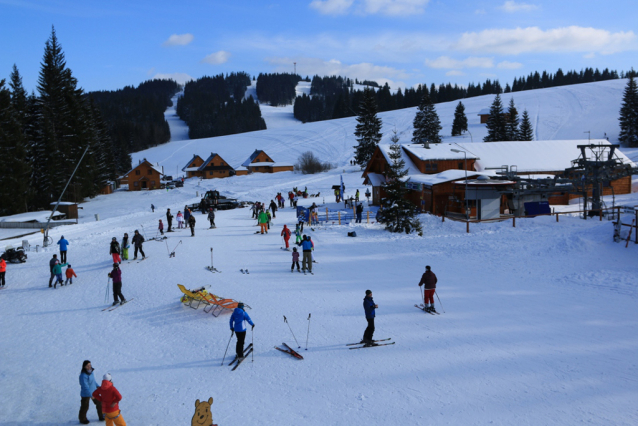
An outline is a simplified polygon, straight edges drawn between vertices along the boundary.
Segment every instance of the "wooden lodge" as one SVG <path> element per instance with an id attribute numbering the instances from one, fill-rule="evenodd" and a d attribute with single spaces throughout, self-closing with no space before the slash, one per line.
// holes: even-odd
<path id="1" fill-rule="evenodd" d="M 242 163 L 241 174 L 256 173 L 274 173 L 286 171 L 294 171 L 294 165 L 282 163 L 277 163 L 262 150 L 255 150 L 247 160 Z"/>
<path id="2" fill-rule="evenodd" d="M 198 170 L 203 165 L 204 161 L 200 156 L 195 154 L 192 158 L 182 170 L 184 172 L 186 172 L 186 178 L 197 177 L 203 177 L 203 173 Z"/>
<path id="3" fill-rule="evenodd" d="M 481 124 L 485 124 L 488 122 L 490 115 L 490 110 L 489 108 L 485 108 L 481 110 L 480 110 L 478 114 L 480 121 Z M 503 119 L 507 121 L 509 118 L 509 113 L 505 112 L 502 115 Z"/>
<path id="4" fill-rule="evenodd" d="M 160 189 L 161 184 L 160 179 L 163 174 L 160 167 L 151 163 L 145 159 L 134 168 L 119 179 L 121 184 L 128 184 L 128 191 L 134 191 Z"/>
<path id="5" fill-rule="evenodd" d="M 192 158 L 182 170 L 187 174 L 186 178 L 199 177 L 204 179 L 223 178 L 229 177 L 235 175 L 235 171 L 218 153 L 211 153 L 209 157 L 204 161 L 199 155 L 194 155 Z"/>

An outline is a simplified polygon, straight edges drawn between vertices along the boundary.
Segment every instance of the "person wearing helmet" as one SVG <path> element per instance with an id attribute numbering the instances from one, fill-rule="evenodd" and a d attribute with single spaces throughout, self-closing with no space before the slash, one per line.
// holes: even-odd
<path id="1" fill-rule="evenodd" d="M 113 264 L 113 270 L 107 275 L 112 279 L 113 291 L 113 295 L 114 299 L 113 306 L 117 305 L 118 303 L 123 304 L 127 301 L 126 300 L 121 292 L 122 288 L 122 273 L 117 262 Z"/>
<path id="2" fill-rule="evenodd" d="M 145 258 L 145 254 L 142 248 L 142 246 L 144 242 L 144 237 L 140 234 L 138 230 L 134 230 L 134 237 L 133 235 L 132 241 L 134 245 L 134 260 L 136 260 L 138 255 L 138 251 L 141 253 L 143 258 Z"/>
<path id="3" fill-rule="evenodd" d="M 116 237 L 113 237 L 110 246 L 110 253 L 112 256 L 114 264 L 115 263 L 121 264 L 121 260 L 120 253 L 121 253 L 120 246 L 118 242 Z"/>

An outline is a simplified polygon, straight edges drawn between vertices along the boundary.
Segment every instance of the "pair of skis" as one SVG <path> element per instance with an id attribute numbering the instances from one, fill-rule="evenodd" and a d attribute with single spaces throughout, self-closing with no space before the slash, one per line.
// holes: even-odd
<path id="1" fill-rule="evenodd" d="M 374 347 L 383 346 L 393 345 L 397 342 L 381 343 L 377 343 L 380 342 L 385 342 L 391 340 L 391 338 L 385 338 L 387 339 L 373 340 L 371 344 L 365 344 L 361 342 L 348 344 L 345 346 L 353 346 L 348 349 L 358 349 Z"/>
<path id="2" fill-rule="evenodd" d="M 424 304 L 420 304 L 420 305 L 415 304 L 414 306 L 423 311 L 432 315 L 440 315 L 440 313 L 435 311 L 434 312 L 430 311 L 427 311 Z"/>
<path id="3" fill-rule="evenodd" d="M 228 365 L 230 366 L 234 364 L 236 365 L 231 369 L 231 371 L 235 371 L 238 367 L 253 351 L 253 345 L 251 342 L 244 350 L 243 356 L 239 361 L 236 354 L 235 357 Z"/>
<path id="4" fill-rule="evenodd" d="M 301 355 L 285 343 L 281 343 L 284 347 L 284 349 L 281 348 L 275 345 L 275 349 L 288 354 L 297 359 L 303 360 L 304 359 L 302 355 Z"/>
<path id="5" fill-rule="evenodd" d="M 135 299 L 133 298 L 129 299 L 127 299 L 127 300 L 121 303 L 119 303 L 115 305 L 108 306 L 107 308 L 102 309 L 102 311 L 107 311 L 109 312 L 114 310 L 124 305 L 133 300 Z"/>
<path id="6" fill-rule="evenodd" d="M 146 257 L 142 257 L 144 258 L 137 260 L 139 259 L 133 259 L 128 261 L 128 264 L 135 262 L 135 263 L 139 263 L 149 258 L 148 257 L 147 255 Z"/>

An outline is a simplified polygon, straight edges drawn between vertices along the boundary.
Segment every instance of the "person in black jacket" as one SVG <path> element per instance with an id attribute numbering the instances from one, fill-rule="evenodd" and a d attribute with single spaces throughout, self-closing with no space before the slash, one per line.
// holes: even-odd
<path id="1" fill-rule="evenodd" d="M 55 265 L 59 263 L 60 263 L 58 259 L 56 254 L 53 254 L 52 258 L 49 263 L 51 276 L 50 279 L 49 283 L 49 287 L 52 287 L 52 284 L 54 277 L 55 279 L 55 275 L 53 271 Z"/>
<path id="2" fill-rule="evenodd" d="M 271 202 L 269 206 L 272 212 L 272 217 L 275 218 L 276 218 L 277 205 L 276 204 L 273 199 Z"/>
<path id="3" fill-rule="evenodd" d="M 188 222 L 191 232 L 191 236 L 195 236 L 195 228 L 196 220 L 193 214 L 189 218 Z"/>
<path id="4" fill-rule="evenodd" d="M 356 207 L 356 223 L 361 223 L 362 221 L 362 217 L 363 207 L 361 203 L 358 203 Z"/>
<path id="5" fill-rule="evenodd" d="M 216 228 L 215 221 L 215 213 L 213 208 L 210 208 L 209 211 L 208 215 L 208 219 L 210 223 L 210 228 Z"/>
<path id="6" fill-rule="evenodd" d="M 134 246 L 135 251 L 134 252 L 134 260 L 137 259 L 138 251 L 142 254 L 143 258 L 145 258 L 145 254 L 142 248 L 142 244 L 144 243 L 144 237 L 137 231 L 139 230 L 135 230 L 134 235 L 132 239 Z"/>
<path id="7" fill-rule="evenodd" d="M 420 280 L 419 285 L 424 287 L 424 310 L 427 312 L 435 312 L 434 301 L 434 294 L 436 290 L 437 276 L 431 271 L 431 267 L 428 265 L 425 272 Z"/>
<path id="8" fill-rule="evenodd" d="M 172 229 L 172 222 L 173 216 L 170 211 L 170 207 L 169 209 L 167 209 L 166 217 L 167 219 L 167 223 L 168 227 L 167 232 L 173 232 Z"/>
<path id="9" fill-rule="evenodd" d="M 366 295 L 363 300 L 363 305 L 365 313 L 366 318 L 368 325 L 364 333 L 361 343 L 364 343 L 365 345 L 369 345 L 373 344 L 373 334 L 375 330 L 374 320 L 375 318 L 375 309 L 379 307 L 374 302 L 371 290 L 366 290 Z"/>

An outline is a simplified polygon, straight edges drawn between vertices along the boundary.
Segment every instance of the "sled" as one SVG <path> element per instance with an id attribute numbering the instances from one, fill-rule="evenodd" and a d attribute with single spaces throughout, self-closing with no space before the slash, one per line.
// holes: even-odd
<path id="1" fill-rule="evenodd" d="M 177 284 L 178 288 L 185 294 L 180 301 L 193 309 L 198 309 L 201 304 L 205 305 L 203 309 L 205 313 L 210 313 L 215 317 L 220 316 L 218 315 L 226 309 L 231 310 L 237 308 L 239 302 L 232 299 L 226 299 L 208 292 L 204 288 L 194 291 L 187 290 L 182 284 Z M 250 306 L 245 304 L 244 306 L 250 309 Z"/>

